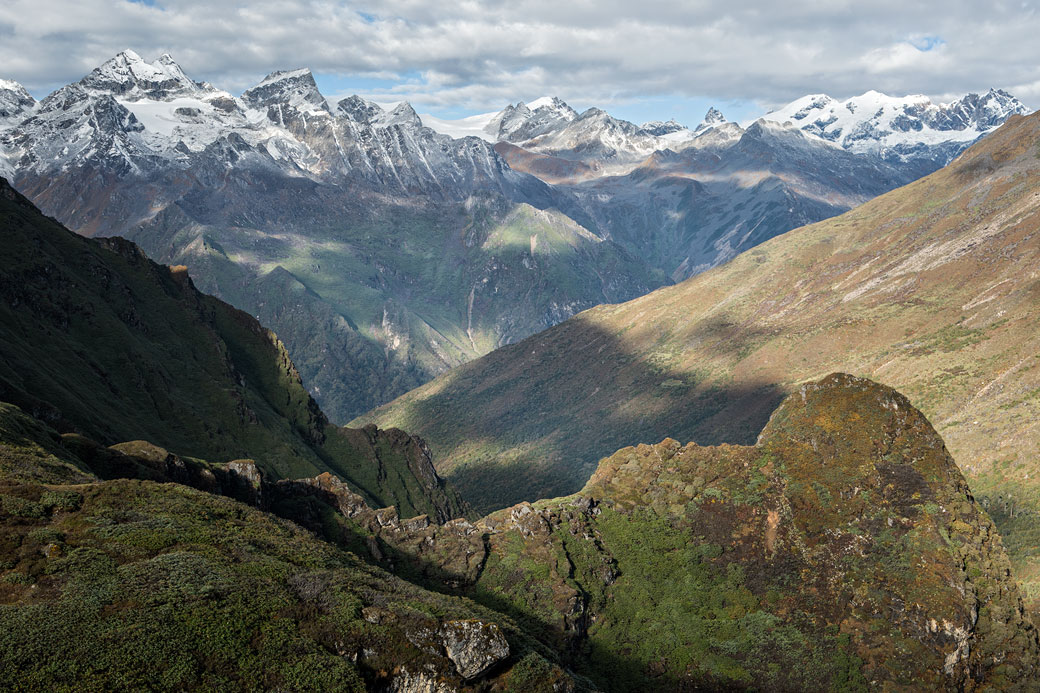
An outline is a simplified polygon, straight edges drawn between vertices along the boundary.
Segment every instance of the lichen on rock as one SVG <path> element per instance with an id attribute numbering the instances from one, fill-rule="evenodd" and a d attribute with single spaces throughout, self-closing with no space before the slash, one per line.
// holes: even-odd
<path id="1" fill-rule="evenodd" d="M 493 666 L 507 658 L 510 653 L 509 645 L 497 624 L 476 620 L 452 620 L 444 623 L 440 630 L 440 637 L 448 656 L 454 663 L 460 676 L 466 680 L 477 678 L 486 672 Z"/>

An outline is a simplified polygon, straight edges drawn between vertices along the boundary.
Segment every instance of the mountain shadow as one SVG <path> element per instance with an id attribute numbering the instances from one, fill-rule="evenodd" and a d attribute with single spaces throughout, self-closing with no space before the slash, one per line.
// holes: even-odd
<path id="1" fill-rule="evenodd" d="M 674 366 L 675 346 L 667 346 L 668 331 L 659 334 L 661 349 L 642 359 L 626 339 L 581 316 L 453 370 L 441 379 L 402 398 L 389 418 L 381 407 L 354 423 L 386 419 L 403 428 L 420 425 L 431 443 L 435 460 L 449 462 L 439 468 L 478 511 L 485 512 L 522 501 L 566 495 L 577 491 L 594 471 L 598 460 L 623 446 L 674 439 L 706 445 L 753 443 L 785 392 L 767 379 L 723 385 L 703 374 L 686 371 Z M 747 351 L 764 337 L 760 330 L 721 318 L 698 325 L 692 336 L 716 351 Z"/>

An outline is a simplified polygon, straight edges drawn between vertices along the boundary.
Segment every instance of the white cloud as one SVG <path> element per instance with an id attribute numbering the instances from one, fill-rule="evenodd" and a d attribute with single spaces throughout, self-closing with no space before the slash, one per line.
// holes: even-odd
<path id="1" fill-rule="evenodd" d="M 948 54 L 944 44 L 937 44 L 926 51 L 908 41 L 874 49 L 861 59 L 863 70 L 868 74 L 906 74 L 908 82 L 916 74 L 944 72 L 949 66 Z"/>
<path id="2" fill-rule="evenodd" d="M 507 102 L 555 93 L 577 103 L 609 104 L 653 96 L 745 100 L 773 106 L 807 93 L 826 92 L 841 98 L 872 89 L 898 94 L 923 93 L 935 96 L 998 87 L 1022 86 L 1021 97 L 1038 104 L 1040 19 L 1030 3 L 980 3 L 964 0 L 942 2 L 793 0 L 784 3 L 750 2 L 575 0 L 463 0 L 447 3 L 428 0 L 360 0 L 351 4 L 326 0 L 263 0 L 244 4 L 198 0 L 156 0 L 157 6 L 118 0 L 6 0 L 0 7 L 0 77 L 17 79 L 36 91 L 73 81 L 125 47 L 150 57 L 169 51 L 191 75 L 235 92 L 245 89 L 269 71 L 305 66 L 319 73 L 398 80 L 398 87 L 369 90 L 390 100 L 407 98 L 423 109 L 463 108 L 475 111 L 495 109 Z"/>

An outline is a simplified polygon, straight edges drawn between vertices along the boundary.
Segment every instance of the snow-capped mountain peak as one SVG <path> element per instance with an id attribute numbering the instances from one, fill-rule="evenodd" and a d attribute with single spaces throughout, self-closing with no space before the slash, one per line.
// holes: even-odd
<path id="1" fill-rule="evenodd" d="M 372 125 L 379 127 L 388 127 L 396 125 L 402 125 L 410 127 L 422 127 L 422 122 L 418 115 L 408 102 L 401 102 L 388 112 L 383 112 L 371 120 Z"/>
<path id="2" fill-rule="evenodd" d="M 703 119 L 703 123 L 707 125 L 715 125 L 726 122 L 726 118 L 719 110 L 714 107 L 710 107 Z"/>
<path id="3" fill-rule="evenodd" d="M 13 125 L 32 114 L 37 106 L 37 102 L 22 85 L 15 81 L 0 79 L 0 128 Z"/>
<path id="4" fill-rule="evenodd" d="M 724 115 L 712 105 L 706 113 L 702 122 L 696 127 L 695 132 L 700 133 L 728 122 Z"/>
<path id="5" fill-rule="evenodd" d="M 337 104 L 337 112 L 349 118 L 355 122 L 363 124 L 368 124 L 383 114 L 384 110 L 377 104 L 367 100 L 357 95 L 353 95 L 341 100 Z"/>
<path id="6" fill-rule="evenodd" d="M 1027 108 L 1007 92 L 992 90 L 982 95 L 971 93 L 950 103 L 934 103 L 925 95 L 891 96 L 872 90 L 843 101 L 821 94 L 807 95 L 763 117 L 780 122 L 789 121 L 802 130 L 857 153 L 876 153 L 889 158 L 901 158 L 919 155 L 922 144 L 942 153 L 939 159 L 943 164 L 970 143 L 1001 124 L 1011 115 L 1029 113 Z"/>
<path id="7" fill-rule="evenodd" d="M 314 113 L 319 112 L 332 113 L 325 99 L 321 94 L 310 70 L 303 68 L 294 70 L 273 72 L 256 85 L 242 94 L 242 101 L 251 108 L 259 110 L 288 105 L 304 113 Z"/>
<path id="8" fill-rule="evenodd" d="M 527 104 L 527 108 L 534 112 L 545 109 L 546 111 L 573 116 L 578 115 L 569 105 L 556 96 L 543 96 Z"/>
<path id="9" fill-rule="evenodd" d="M 168 53 L 150 63 L 131 50 L 125 50 L 95 69 L 79 82 L 79 86 L 93 92 L 105 92 L 128 99 L 143 98 L 162 100 L 197 94 L 205 90 L 206 86 L 190 79 Z"/>
<path id="10" fill-rule="evenodd" d="M 493 117 L 483 130 L 495 139 L 513 142 L 524 141 L 561 127 L 578 118 L 578 113 L 558 97 L 542 97 L 528 104 L 521 102 L 508 106 Z"/>
<path id="11" fill-rule="evenodd" d="M 656 136 L 661 136 L 687 129 L 675 120 L 671 119 L 666 122 L 661 120 L 647 122 L 640 125 L 639 129 L 644 132 Z"/>

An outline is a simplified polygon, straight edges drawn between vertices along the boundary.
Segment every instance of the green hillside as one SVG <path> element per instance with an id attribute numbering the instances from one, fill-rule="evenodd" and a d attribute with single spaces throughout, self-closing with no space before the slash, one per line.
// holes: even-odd
<path id="1" fill-rule="evenodd" d="M 276 331 L 289 348 L 309 390 L 333 421 L 344 422 L 427 381 L 450 368 L 528 336 L 596 304 L 629 299 L 668 282 L 663 276 L 613 243 L 602 240 L 560 212 L 509 201 L 485 192 L 458 203 L 398 199 L 280 182 L 294 202 L 288 214 L 271 195 L 245 187 L 242 201 L 221 189 L 200 191 L 190 204 L 169 207 L 147 223 L 124 233 L 155 259 L 172 265 L 185 264 L 201 289 L 249 312 Z"/>
<path id="2" fill-rule="evenodd" d="M 144 439 L 182 455 L 214 460 L 255 459 L 270 476 L 295 478 L 330 471 L 345 479 L 376 506 L 398 505 L 404 515 L 424 513 L 445 519 L 464 513 L 456 495 L 434 476 L 424 473 L 430 459 L 420 443 L 399 432 L 343 429 L 331 425 L 306 391 L 281 341 L 250 316 L 196 290 L 185 271 L 152 263 L 131 243 L 121 239 L 89 240 L 75 235 L 41 214 L 5 182 L 0 180 L 0 234 L 5 250 L 0 259 L 0 397 L 62 432 L 75 432 L 105 444 Z"/>

